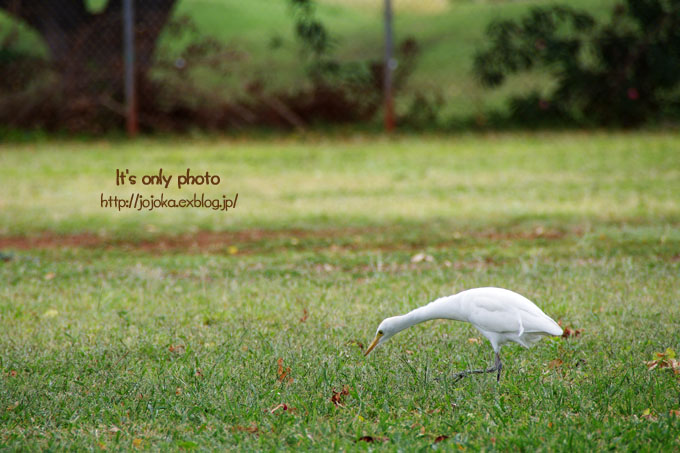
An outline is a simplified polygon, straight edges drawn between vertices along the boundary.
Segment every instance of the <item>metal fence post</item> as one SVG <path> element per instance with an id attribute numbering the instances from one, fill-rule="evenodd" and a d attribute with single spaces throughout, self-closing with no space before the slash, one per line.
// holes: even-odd
<path id="1" fill-rule="evenodd" d="M 126 126 L 128 136 L 133 137 L 138 133 L 137 103 L 135 77 L 135 45 L 134 32 L 135 28 L 134 23 L 134 0 L 123 0 L 123 31 L 124 71 Z"/>
<path id="2" fill-rule="evenodd" d="M 384 127 L 387 132 L 392 132 L 395 128 L 395 119 L 392 81 L 392 72 L 396 63 L 393 57 L 393 51 L 392 4 L 391 0 L 385 0 L 384 7 L 385 48 L 384 63 Z"/>

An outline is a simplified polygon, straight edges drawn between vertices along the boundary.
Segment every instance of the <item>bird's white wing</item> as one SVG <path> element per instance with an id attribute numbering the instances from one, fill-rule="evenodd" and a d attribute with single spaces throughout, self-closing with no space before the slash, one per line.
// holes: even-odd
<path id="1" fill-rule="evenodd" d="M 477 328 L 488 332 L 503 333 L 508 332 L 519 333 L 523 328 L 522 318 L 519 315 L 518 311 L 504 303 L 490 298 L 480 297 L 476 297 L 470 309 L 469 321 Z"/>
<path id="2" fill-rule="evenodd" d="M 538 313 L 534 310 L 528 311 L 523 307 L 504 301 L 481 296 L 478 296 L 472 301 L 469 320 L 473 324 L 480 329 L 488 332 L 505 333 L 515 333 L 520 336 L 525 332 L 530 333 L 545 332 L 550 333 L 554 328 L 555 323 L 543 313 L 539 309 Z"/>
<path id="3" fill-rule="evenodd" d="M 503 288 L 489 287 L 484 288 L 478 288 L 467 291 L 473 299 L 481 298 L 482 299 L 492 299 L 499 302 L 502 301 L 503 305 L 509 306 L 519 310 L 534 314 L 538 316 L 544 315 L 541 309 L 530 300 L 518 293 Z"/>
<path id="4" fill-rule="evenodd" d="M 538 332 L 558 335 L 563 331 L 554 321 L 532 302 L 523 296 L 514 292 L 498 288 L 484 288 L 482 292 L 470 292 L 467 301 L 470 313 L 470 322 L 489 332 L 514 332 L 521 336 L 523 332 Z"/>

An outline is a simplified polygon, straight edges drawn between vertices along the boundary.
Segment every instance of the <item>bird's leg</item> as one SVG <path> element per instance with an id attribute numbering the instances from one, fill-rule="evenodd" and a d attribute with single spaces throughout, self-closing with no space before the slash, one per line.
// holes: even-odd
<path id="1" fill-rule="evenodd" d="M 456 373 L 453 377 L 454 377 L 454 383 L 463 378 L 473 374 L 483 374 L 488 373 L 497 372 L 497 382 L 501 381 L 500 380 L 500 376 L 502 367 L 502 363 L 500 359 L 499 353 L 495 352 L 495 361 L 494 366 L 486 369 L 474 370 L 467 370 Z"/>
<path id="2" fill-rule="evenodd" d="M 497 370 L 497 382 L 500 382 L 501 371 L 503 366 L 500 357 L 499 352 L 495 352 L 495 367 Z"/>

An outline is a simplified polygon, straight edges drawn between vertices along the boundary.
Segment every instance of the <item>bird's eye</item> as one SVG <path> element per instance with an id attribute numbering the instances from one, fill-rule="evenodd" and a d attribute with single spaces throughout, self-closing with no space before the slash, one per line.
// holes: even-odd
<path id="1" fill-rule="evenodd" d="M 379 335 L 383 335 L 385 333 L 381 330 L 379 330 L 378 333 Z"/>

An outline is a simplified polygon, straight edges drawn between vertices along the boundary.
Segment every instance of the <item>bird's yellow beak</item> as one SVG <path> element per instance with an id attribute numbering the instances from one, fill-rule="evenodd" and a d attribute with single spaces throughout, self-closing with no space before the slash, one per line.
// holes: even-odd
<path id="1" fill-rule="evenodd" d="M 365 353 L 365 356 L 367 356 L 377 345 L 378 344 L 380 339 L 383 335 L 381 334 L 377 334 L 373 341 L 370 345 Z"/>

